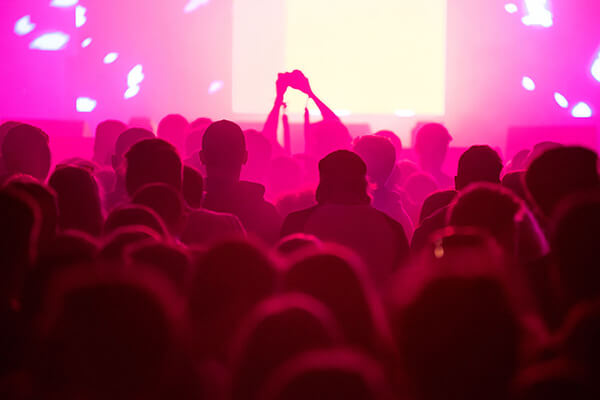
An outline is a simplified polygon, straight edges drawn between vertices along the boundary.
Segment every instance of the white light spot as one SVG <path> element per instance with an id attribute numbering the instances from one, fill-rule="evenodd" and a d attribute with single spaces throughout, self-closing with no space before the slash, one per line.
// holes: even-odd
<path id="1" fill-rule="evenodd" d="M 115 62 L 118 59 L 119 55 L 119 54 L 115 52 L 111 52 L 106 55 L 103 60 L 104 64 L 111 64 Z"/>
<path id="2" fill-rule="evenodd" d="M 127 89 L 124 95 L 124 99 L 129 99 L 136 96 L 139 92 L 140 91 L 140 87 L 138 86 L 132 86 Z"/>
<path id="3" fill-rule="evenodd" d="M 85 7 L 77 5 L 75 13 L 75 26 L 78 28 L 82 27 L 87 21 L 87 19 L 86 14 L 87 10 Z"/>
<path id="4" fill-rule="evenodd" d="M 530 91 L 534 91 L 536 87 L 535 82 L 529 77 L 525 76 L 522 80 L 522 85 L 525 90 Z"/>
<path id="5" fill-rule="evenodd" d="M 337 110 L 337 109 L 333 112 L 339 117 L 344 117 L 352 115 L 352 112 L 349 110 Z"/>
<path id="6" fill-rule="evenodd" d="M 36 26 L 36 24 L 32 23 L 30 17 L 31 19 L 30 15 L 26 15 L 18 20 L 15 24 L 14 29 L 14 31 L 17 35 L 22 36 L 26 35 L 34 30 Z"/>
<path id="7" fill-rule="evenodd" d="M 88 37 L 89 38 L 84 39 L 81 44 L 81 47 L 84 48 L 88 47 L 92 42 L 92 38 Z"/>
<path id="8" fill-rule="evenodd" d="M 207 4 L 210 0 L 189 0 L 185 6 L 184 9 L 184 13 L 189 13 L 193 12 L 199 8 L 200 7 Z"/>
<path id="9" fill-rule="evenodd" d="M 63 49 L 70 39 L 69 35 L 62 32 L 50 32 L 42 35 L 33 40 L 29 45 L 30 49 L 36 50 L 51 51 L 57 51 Z"/>
<path id="10" fill-rule="evenodd" d="M 129 71 L 127 79 L 128 88 L 125 93 L 124 96 L 125 99 L 129 99 L 136 96 L 140 90 L 140 86 L 139 86 L 145 77 L 143 71 L 143 66 L 140 64 L 138 64 Z"/>
<path id="11" fill-rule="evenodd" d="M 217 80 L 216 80 L 209 85 L 208 92 L 209 94 L 213 94 L 219 91 L 223 88 L 224 85 L 223 81 Z"/>
<path id="12" fill-rule="evenodd" d="M 548 0 L 525 0 L 528 15 L 527 13 L 522 19 L 523 24 L 530 26 L 539 26 L 547 28 L 553 26 L 553 15 L 551 11 L 547 8 L 548 4 Z"/>
<path id="13" fill-rule="evenodd" d="M 589 105 L 583 102 L 579 102 L 573 109 L 572 112 L 572 116 L 576 118 L 589 118 L 593 116 L 592 110 Z"/>
<path id="14" fill-rule="evenodd" d="M 569 104 L 568 100 L 561 94 L 557 92 L 553 94 L 555 95 L 554 96 L 555 100 L 558 105 L 563 108 L 568 108 Z"/>
<path id="15" fill-rule="evenodd" d="M 408 118 L 416 116 L 416 114 L 413 110 L 403 109 L 399 109 L 394 112 L 394 115 L 401 118 Z"/>
<path id="16" fill-rule="evenodd" d="M 73 6 L 77 4 L 78 4 L 79 0 L 52 0 L 50 6 L 52 7 L 65 8 Z"/>
<path id="17" fill-rule="evenodd" d="M 512 3 L 509 3 L 505 5 L 505 9 L 508 13 L 513 14 L 517 12 L 518 12 L 518 7 L 516 4 Z"/>
<path id="18" fill-rule="evenodd" d="M 91 112 L 96 108 L 97 102 L 96 100 L 86 97 L 79 97 L 76 101 L 76 110 L 79 112 Z"/>
<path id="19" fill-rule="evenodd" d="M 591 71 L 593 77 L 599 82 L 600 82 L 600 52 L 597 57 L 592 66 Z"/>

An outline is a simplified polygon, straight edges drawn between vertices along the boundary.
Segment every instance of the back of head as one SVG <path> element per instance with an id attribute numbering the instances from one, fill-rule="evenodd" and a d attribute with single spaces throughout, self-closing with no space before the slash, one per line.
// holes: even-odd
<path id="1" fill-rule="evenodd" d="M 419 220 L 421 223 L 426 219 L 438 211 L 448 206 L 456 197 L 458 193 L 453 190 L 448 190 L 444 191 L 437 191 L 429 195 L 422 204 Z"/>
<path id="2" fill-rule="evenodd" d="M 20 124 L 10 130 L 6 135 L 2 144 L 2 156 L 6 170 L 10 174 L 16 174 L 20 173 L 30 175 L 41 181 L 45 181 L 49 171 L 51 162 L 51 156 L 48 141 L 48 136 L 41 129 L 25 124 Z"/>
<path id="3" fill-rule="evenodd" d="M 300 251 L 311 250 L 316 250 L 321 247 L 321 243 L 319 239 L 314 236 L 303 233 L 299 233 L 291 235 L 282 238 L 276 247 L 277 253 L 283 256 L 287 256 L 291 255 Z"/>
<path id="4" fill-rule="evenodd" d="M 600 178 L 598 174 L 598 156 L 594 151 L 580 147 L 560 147 L 546 151 L 529 165 L 525 177 L 526 188 L 533 201 L 545 216 L 549 217 L 561 200 L 570 195 L 578 192 L 596 188 L 600 186 Z"/>
<path id="5" fill-rule="evenodd" d="M 164 117 L 160 122 L 157 129 L 157 136 L 162 139 L 170 143 L 178 149 L 183 150 L 185 139 L 185 135 L 188 129 L 189 125 L 188 121 L 182 115 L 176 114 L 171 114 Z"/>
<path id="6" fill-rule="evenodd" d="M 204 194 L 204 181 L 200 172 L 191 166 L 185 165 L 183 169 L 183 182 L 182 193 L 187 206 L 193 209 L 198 209 L 202 207 L 202 202 Z"/>
<path id="7" fill-rule="evenodd" d="M 207 129 L 203 137 L 202 146 L 201 159 L 208 169 L 215 168 L 229 170 L 239 173 L 241 166 L 247 162 L 248 155 L 247 153 L 245 139 L 242 129 L 236 123 L 226 120 L 222 120 L 211 124 Z"/>
<path id="8" fill-rule="evenodd" d="M 553 225 L 551 229 L 551 246 L 559 267 L 560 282 L 570 304 L 597 298 L 600 294 L 600 272 L 598 268 L 600 261 L 597 250 L 597 241 L 600 236 L 600 194 L 590 195 L 592 194 L 573 197 L 562 204 L 553 218 Z"/>
<path id="9" fill-rule="evenodd" d="M 460 191 L 470 184 L 478 182 L 500 183 L 500 174 L 504 165 L 497 152 L 487 145 L 479 145 L 471 147 L 461 155 L 458 165 L 458 172 L 455 180 L 456 190 Z"/>
<path id="10" fill-rule="evenodd" d="M 388 130 L 382 130 L 377 132 L 373 135 L 377 136 L 384 137 L 390 140 L 393 145 L 395 149 L 396 157 L 398 158 L 403 150 L 403 146 L 402 142 L 400 138 L 397 134 L 392 131 Z"/>
<path id="11" fill-rule="evenodd" d="M 98 124 L 96 128 L 94 143 L 94 153 L 93 160 L 100 165 L 111 165 L 111 157 L 113 154 L 118 137 L 127 129 L 127 125 L 120 121 L 114 120 L 107 120 Z"/>
<path id="12" fill-rule="evenodd" d="M 58 221 L 59 228 L 63 230 L 73 229 L 80 230 L 93 236 L 100 236 L 102 228 L 103 219 L 99 191 L 97 183 L 95 179 L 88 170 L 82 168 L 70 166 L 61 166 L 54 171 L 49 180 L 49 184 L 55 191 L 57 195 L 59 216 Z"/>
<path id="13" fill-rule="evenodd" d="M 321 158 L 334 151 L 341 149 L 350 149 L 352 138 L 347 127 L 340 120 L 333 120 L 327 119 L 310 125 L 310 129 L 309 133 L 310 137 L 306 151 L 308 153 L 318 158 Z"/>
<path id="14" fill-rule="evenodd" d="M 161 239 L 156 232 L 144 226 L 138 225 L 134 226 L 129 226 L 120 228 L 106 238 L 103 246 L 98 255 L 101 261 L 110 265 L 121 265 L 125 263 L 125 256 L 129 247 L 136 244 L 144 242 L 160 242 Z"/>
<path id="15" fill-rule="evenodd" d="M 119 228 L 129 226 L 140 225 L 145 226 L 153 230 L 166 240 L 169 236 L 169 233 L 160 216 L 151 208 L 144 205 L 136 204 L 132 204 L 119 207 L 113 210 L 106 219 L 103 232 L 106 237 Z"/>
<path id="16" fill-rule="evenodd" d="M 232 363 L 233 367 L 232 396 L 235 400 L 258 398 L 260 388 L 265 384 L 268 376 L 287 361 L 307 351 L 331 348 L 337 344 L 341 337 L 333 317 L 323 305 L 308 296 L 295 294 L 270 298 L 258 305 L 246 318 L 232 344 Z"/>
<path id="17" fill-rule="evenodd" d="M 182 195 L 171 186 L 163 183 L 157 183 L 144 186 L 137 191 L 133 196 L 132 203 L 142 205 L 152 209 L 159 215 L 171 234 L 177 235 L 182 228 L 184 221 L 184 204 Z"/>
<path id="18" fill-rule="evenodd" d="M 182 185 L 182 163 L 176 149 L 169 143 L 161 139 L 147 139 L 139 142 L 132 146 L 125 156 L 127 161 L 126 180 L 127 193 L 131 196 L 144 185 L 155 183 L 161 183 L 168 184 L 180 192 Z"/>
<path id="19" fill-rule="evenodd" d="M 191 270 L 191 257 L 180 247 L 151 240 L 152 241 L 135 244 L 128 248 L 125 255 L 129 260 L 131 264 L 152 269 L 169 281 L 178 292 L 183 294 L 188 284 L 188 280 Z"/>
<path id="20" fill-rule="evenodd" d="M 263 390 L 262 400 L 294 400 L 317 399 L 340 400 L 375 400 L 392 399 L 387 389 L 382 369 L 375 361 L 361 354 L 351 350 L 342 349 L 340 350 L 325 350 L 309 352 L 293 359 L 286 363 L 274 373 L 268 381 Z"/>
<path id="21" fill-rule="evenodd" d="M 318 203 L 351 204 L 370 204 L 370 199 L 367 194 L 367 181 L 366 179 L 367 167 L 363 160 L 356 154 L 350 151 L 344 150 L 338 150 L 328 155 L 319 162 L 319 168 L 320 180 L 316 195 Z"/>
<path id="22" fill-rule="evenodd" d="M 141 128 L 130 128 L 121 133 L 116 141 L 112 161 L 113 169 L 117 170 L 121 165 L 124 159 L 125 155 L 133 145 L 143 140 L 150 139 L 155 137 L 151 131 Z"/>
<path id="23" fill-rule="evenodd" d="M 438 170 L 440 169 L 445 159 L 449 144 L 452 139 L 447 129 L 444 125 L 437 123 L 427 123 L 419 128 L 416 134 L 414 147 L 422 167 L 427 171 Z"/>
<path id="24" fill-rule="evenodd" d="M 361 137 L 354 143 L 353 149 L 363 160 L 367 166 L 367 174 L 371 182 L 381 185 L 385 184 L 391 174 L 396 162 L 396 151 L 391 141 L 385 137 L 381 136 L 370 135 Z"/>
<path id="25" fill-rule="evenodd" d="M 416 205 L 418 210 L 419 210 L 422 204 L 428 196 L 438 190 L 438 184 L 433 176 L 425 172 L 415 172 L 407 179 L 404 185 L 404 188 L 412 202 Z"/>

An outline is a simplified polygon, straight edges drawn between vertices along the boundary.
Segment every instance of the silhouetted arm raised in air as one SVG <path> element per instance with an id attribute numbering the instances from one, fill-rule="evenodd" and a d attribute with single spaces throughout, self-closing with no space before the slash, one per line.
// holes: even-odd
<path id="1" fill-rule="evenodd" d="M 270 140 L 277 143 L 277 133 L 281 107 L 284 103 L 284 96 L 287 89 L 287 84 L 279 77 L 276 82 L 276 98 L 273 107 L 268 116 L 263 127 L 263 135 Z"/>

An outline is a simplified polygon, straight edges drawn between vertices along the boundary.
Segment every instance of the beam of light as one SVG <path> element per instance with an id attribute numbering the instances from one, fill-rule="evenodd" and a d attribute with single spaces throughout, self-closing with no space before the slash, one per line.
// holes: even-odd
<path id="1" fill-rule="evenodd" d="M 195 11 L 200 7 L 207 4 L 210 0 L 189 0 L 185 6 L 184 9 L 184 13 L 191 13 Z"/>
<path id="2" fill-rule="evenodd" d="M 82 27 L 87 21 L 87 19 L 86 15 L 87 9 L 84 7 L 79 5 L 76 7 L 75 14 L 75 26 L 78 28 Z"/>
<path id="3" fill-rule="evenodd" d="M 535 82 L 529 77 L 525 76 L 522 80 L 522 85 L 525 90 L 530 91 L 534 91 L 536 87 Z"/>
<path id="4" fill-rule="evenodd" d="M 402 118 L 408 118 L 416 116 L 416 115 L 415 111 L 406 109 L 399 109 L 394 112 L 395 117 L 396 116 Z"/>
<path id="5" fill-rule="evenodd" d="M 548 8 L 548 0 L 525 0 L 525 4 L 527 9 L 527 14 L 522 19 L 523 24 L 527 26 L 539 26 L 547 28 L 551 27 L 553 24 L 553 16 L 552 12 Z"/>
<path id="6" fill-rule="evenodd" d="M 208 91 L 209 94 L 213 94 L 219 91 L 223 88 L 224 84 L 224 82 L 219 80 L 215 80 L 217 81 L 213 81 L 209 86 Z"/>
<path id="7" fill-rule="evenodd" d="M 64 8 L 71 7 L 77 4 L 78 4 L 79 0 L 52 0 L 50 4 L 51 7 Z"/>
<path id="8" fill-rule="evenodd" d="M 105 56 L 103 60 L 104 64 L 111 64 L 115 62 L 118 59 L 119 55 L 118 53 L 114 52 L 110 52 Z"/>
<path id="9" fill-rule="evenodd" d="M 576 105 L 575 106 L 572 111 L 572 116 L 576 118 L 591 118 L 593 114 L 592 110 L 589 105 L 583 102 L 581 102 Z"/>
<path id="10" fill-rule="evenodd" d="M 37 25 L 33 23 L 32 24 L 30 15 L 26 15 L 18 20 L 15 24 L 14 29 L 15 34 L 22 36 L 26 35 L 34 30 L 36 26 Z"/>
<path id="11" fill-rule="evenodd" d="M 86 97 L 80 97 L 76 99 L 76 110 L 83 113 L 83 112 L 87 113 L 91 112 L 96 108 L 97 102 L 96 100 Z"/>
<path id="12" fill-rule="evenodd" d="M 509 14 L 513 14 L 517 12 L 518 12 L 518 7 L 516 4 L 512 3 L 509 3 L 505 5 L 505 9 Z"/>
<path id="13" fill-rule="evenodd" d="M 599 82 L 600 82 L 600 53 L 599 51 L 598 55 L 591 68 L 591 73 L 594 78 Z"/>
<path id="14" fill-rule="evenodd" d="M 92 42 L 92 38 L 88 37 L 89 38 L 84 39 L 81 44 L 81 47 L 84 48 L 88 47 Z"/>
<path id="15" fill-rule="evenodd" d="M 70 36 L 62 32 L 51 32 L 42 35 L 33 40 L 28 47 L 33 50 L 52 51 L 58 51 L 64 48 L 68 42 L 70 38 Z"/>
<path id="16" fill-rule="evenodd" d="M 561 108 L 565 108 L 565 109 L 569 107 L 569 103 L 565 96 L 557 92 L 554 93 L 554 98 L 556 102 Z"/>

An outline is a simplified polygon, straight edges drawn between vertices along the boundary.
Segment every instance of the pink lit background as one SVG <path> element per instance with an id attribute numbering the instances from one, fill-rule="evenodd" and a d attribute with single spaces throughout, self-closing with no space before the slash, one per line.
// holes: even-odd
<path id="1" fill-rule="evenodd" d="M 236 42 L 236 25 L 234 0 L 3 0 L 0 5 L 0 119 L 85 121 L 92 130 L 98 122 L 107 118 L 129 119 L 138 116 L 148 116 L 155 122 L 168 113 L 181 113 L 189 119 L 205 116 L 251 122 L 263 121 L 272 104 L 275 75 L 269 84 L 268 77 L 280 66 L 271 61 L 286 50 L 285 45 L 290 33 L 284 23 L 289 22 L 282 10 L 264 6 L 269 0 L 257 0 L 249 27 L 277 27 L 283 34 L 271 36 L 257 48 L 275 48 L 271 53 L 258 52 L 251 67 L 247 58 L 237 58 L 236 46 L 246 49 L 249 44 Z M 596 146 L 600 114 L 600 5 L 597 0 L 449 0 L 444 14 L 445 30 L 444 81 L 440 88 L 444 103 L 443 112 L 431 115 L 412 114 L 410 109 L 365 114 L 358 110 L 340 110 L 345 122 L 395 130 L 409 146 L 411 129 L 417 121 L 434 119 L 446 123 L 454 137 L 453 147 L 485 142 L 502 148 L 508 157 L 518 145 L 528 146 L 542 137 L 520 137 L 521 143 L 507 145 L 509 128 L 546 126 L 575 127 L 565 139 L 564 129 L 557 139 Z M 363 56 L 358 45 L 354 57 L 367 57 L 373 68 L 348 82 L 348 91 L 372 82 L 381 85 L 375 77 L 391 53 L 402 57 L 403 47 L 379 40 L 371 44 L 375 50 Z M 238 71 L 260 68 L 265 68 L 266 83 L 250 93 L 234 85 Z M 241 114 L 235 104 L 256 95 L 255 110 Z M 427 48 L 431 40 L 426 30 L 409 37 Z M 353 43 L 341 43 L 331 52 L 344 51 L 340 58 L 347 57 Z M 426 69 L 414 57 L 403 61 L 414 70 Z M 423 0 L 438 8 L 440 1 Z M 340 107 L 324 96 L 334 110 Z M 340 93 L 328 91 L 333 100 Z M 346 23 L 333 17 L 332 24 Z M 55 138 L 68 144 L 69 138 Z"/>

